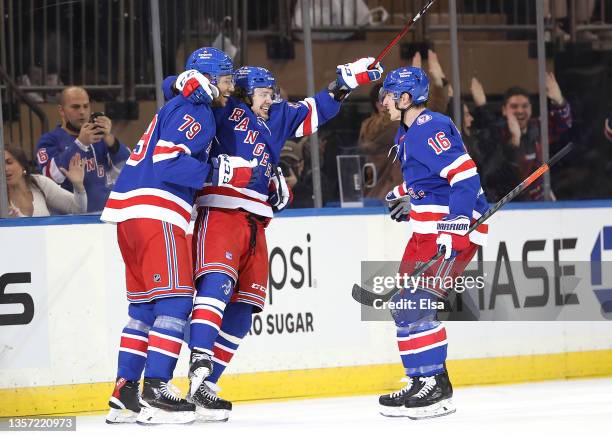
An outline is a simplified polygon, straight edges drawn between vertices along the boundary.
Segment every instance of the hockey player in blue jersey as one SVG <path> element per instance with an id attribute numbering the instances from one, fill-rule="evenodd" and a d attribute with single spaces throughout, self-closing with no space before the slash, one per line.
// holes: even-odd
<path id="1" fill-rule="evenodd" d="M 265 230 L 275 211 L 284 207 L 288 200 L 288 190 L 279 168 L 280 152 L 286 140 L 291 137 L 309 135 L 338 113 L 342 100 L 357 86 L 379 79 L 383 68 L 379 65 L 368 69 L 374 58 L 364 58 L 338 67 L 337 78 L 327 89 L 296 103 L 279 100 L 275 77 L 266 68 L 245 66 L 237 70 L 235 75 L 236 91 L 224 107 L 214 109 L 218 132 L 210 155 L 222 153 L 247 159 L 257 159 L 261 170 L 258 179 L 245 188 L 206 186 L 197 199 L 198 217 L 194 231 L 196 294 L 191 324 L 190 345 L 192 352 L 189 374 L 190 378 L 190 400 L 196 404 L 198 419 L 205 421 L 222 421 L 228 419 L 231 403 L 219 398 L 216 383 L 237 350 L 240 342 L 250 329 L 253 313 L 262 311 L 266 300 L 269 269 Z"/>
<path id="2" fill-rule="evenodd" d="M 197 190 L 208 185 L 245 187 L 258 173 L 257 163 L 220 154 L 209 160 L 211 142 L 216 132 L 216 124 L 210 106 L 219 93 L 206 76 L 216 79 L 221 67 L 229 61 L 226 54 L 216 49 L 208 48 L 199 51 L 193 66 L 203 75 L 196 86 L 203 91 L 204 104 L 195 105 L 182 95 L 175 97 L 159 110 L 127 161 L 110 195 L 101 217 L 103 221 L 116 223 L 119 247 L 126 266 L 126 280 L 129 320 L 122 333 L 119 353 L 116 385 L 109 403 L 108 423 L 138 422 L 145 424 L 168 423 L 188 423 L 195 420 L 195 406 L 177 396 L 169 385 L 182 345 L 184 329 L 192 307 L 194 290 L 192 268 L 186 234 Z M 144 389 L 139 403 L 138 384 L 144 369 Z M 183 84 L 185 89 L 191 89 L 190 77 Z"/>
<path id="3" fill-rule="evenodd" d="M 398 345 L 408 384 L 399 391 L 380 397 L 379 401 L 382 415 L 401 416 L 418 419 L 449 414 L 455 411 L 452 401 L 452 388 L 445 365 L 447 353 L 447 340 L 445 328 L 437 319 L 437 304 L 446 298 L 449 290 L 445 287 L 461 274 L 479 246 L 486 243 L 487 225 L 482 225 L 467 236 L 470 223 L 479 218 L 488 208 L 475 165 L 464 147 L 460 134 L 451 120 L 445 115 L 428 110 L 426 106 L 429 90 L 428 78 L 421 68 L 403 67 L 390 72 L 386 77 L 381 92 L 382 103 L 392 119 L 402 121 L 395 139 L 396 159 L 400 160 L 404 182 L 387 194 L 392 219 L 411 222 L 413 232 L 402 259 L 400 273 L 411 274 L 419 264 L 430 260 L 439 250 L 444 252 L 444 257 L 425 273 L 414 290 L 403 289 L 391 299 L 403 309 L 391 310 L 396 325 Z"/>

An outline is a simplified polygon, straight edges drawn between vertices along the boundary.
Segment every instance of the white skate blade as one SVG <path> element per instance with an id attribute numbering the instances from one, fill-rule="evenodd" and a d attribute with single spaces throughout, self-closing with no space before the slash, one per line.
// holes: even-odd
<path id="1" fill-rule="evenodd" d="M 388 417 L 407 417 L 413 420 L 417 420 L 445 416 L 454 413 L 456 409 L 451 399 L 447 399 L 426 407 L 412 408 L 407 408 L 403 406 L 399 407 L 393 407 L 381 406 L 379 411 L 381 415 Z"/>
<path id="2" fill-rule="evenodd" d="M 190 379 L 189 395 L 193 396 L 196 392 L 205 379 L 205 378 L 209 376 L 211 372 L 210 372 L 208 368 L 204 367 L 199 368 L 193 372 L 193 376 Z"/>
<path id="3" fill-rule="evenodd" d="M 196 421 L 195 412 L 191 411 L 180 412 L 174 411 L 167 411 L 153 407 L 142 407 L 140 412 L 137 417 L 136 422 L 141 425 L 173 424 L 190 424 Z"/>
<path id="4" fill-rule="evenodd" d="M 209 409 L 197 406 L 196 407 L 196 420 L 199 422 L 226 422 L 229 420 L 229 416 L 230 410 L 218 409 Z"/>
<path id="5" fill-rule="evenodd" d="M 128 409 L 120 409 L 110 408 L 109 413 L 107 414 L 105 422 L 109 424 L 135 423 L 138 415 L 138 413 Z"/>
<path id="6" fill-rule="evenodd" d="M 406 409 L 408 412 L 407 417 L 413 420 L 417 420 L 431 418 L 439 417 L 447 415 L 454 413 L 456 409 L 451 399 L 447 399 L 439 402 L 435 404 L 425 407 L 416 408 L 412 408 Z"/>

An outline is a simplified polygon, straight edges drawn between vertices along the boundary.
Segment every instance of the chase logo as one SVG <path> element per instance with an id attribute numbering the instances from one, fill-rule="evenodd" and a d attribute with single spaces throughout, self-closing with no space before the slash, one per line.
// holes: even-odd
<path id="1" fill-rule="evenodd" d="M 607 256 L 606 251 L 612 250 L 612 226 L 605 226 L 599 234 L 591 253 L 591 283 L 594 292 L 602 308 L 602 315 L 607 318 L 612 318 L 612 277 L 608 277 L 608 284 L 605 284 L 603 278 L 604 274 L 604 257 L 612 261 L 612 252 Z M 608 264 L 612 264 L 610 261 L 605 261 Z"/>

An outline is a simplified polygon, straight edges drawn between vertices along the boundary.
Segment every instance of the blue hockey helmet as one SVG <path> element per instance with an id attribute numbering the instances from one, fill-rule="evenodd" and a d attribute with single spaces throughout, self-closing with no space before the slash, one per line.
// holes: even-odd
<path id="1" fill-rule="evenodd" d="M 429 92 L 429 81 L 427 75 L 421 68 L 413 67 L 401 67 L 388 73 L 383 83 L 381 90 L 380 96 L 382 100 L 386 94 L 392 93 L 394 101 L 398 101 L 403 93 L 408 93 L 411 97 L 414 105 L 424 103 L 428 100 Z"/>
<path id="2" fill-rule="evenodd" d="M 216 85 L 219 77 L 233 74 L 233 66 L 232 59 L 224 52 L 213 47 L 203 47 L 194 51 L 187 60 L 185 66 L 185 70 L 194 69 L 203 74 L 208 74 L 211 78 L 211 83 Z"/>
<path id="3" fill-rule="evenodd" d="M 261 67 L 247 66 L 243 66 L 234 73 L 234 79 L 236 86 L 245 90 L 248 95 L 252 95 L 255 88 L 270 88 L 277 92 L 276 80 L 273 75 L 268 69 Z"/>

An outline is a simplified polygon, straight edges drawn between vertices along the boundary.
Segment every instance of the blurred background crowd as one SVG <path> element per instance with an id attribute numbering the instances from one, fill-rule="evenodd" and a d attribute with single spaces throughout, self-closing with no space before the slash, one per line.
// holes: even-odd
<path id="1" fill-rule="evenodd" d="M 612 137 L 612 0 L 439 0 L 383 61 L 386 71 L 408 64 L 426 69 L 431 83 L 428 108 L 450 115 L 460 126 L 466 148 L 477 164 L 484 190 L 491 203 L 500 199 L 551 155 L 572 140 L 577 149 L 551 172 L 549 187 L 541 180 L 521 196 L 520 201 L 547 201 L 612 198 Z M 99 212 L 120 169 L 156 111 L 152 7 L 149 0 L 0 0 L 0 82 L 7 190 L 10 217 Z M 159 0 L 162 76 L 181 73 L 186 55 L 197 47 L 211 45 L 226 51 L 237 65 L 258 65 L 271 69 L 289 101 L 307 97 L 302 0 Z M 340 115 L 321 128 L 316 143 L 309 138 L 287 141 L 281 155 L 281 167 L 294 193 L 293 208 L 315 207 L 313 174 L 320 173 L 322 206 L 344 206 L 348 190 L 358 194 L 357 205 L 379 205 L 389 189 L 402 181 L 398 165 L 389 154 L 398 125 L 390 120 L 377 99 L 380 84 L 355 91 L 343 106 Z M 321 89 L 334 78 L 336 65 L 366 55 L 377 54 L 425 3 L 421 0 L 311 0 L 305 5 L 310 12 L 315 89 Z M 537 66 L 538 7 L 544 17 L 545 71 Z M 452 44 L 458 46 L 458 81 L 453 81 Z M 539 99 L 538 73 L 544 74 L 546 99 Z M 313 172 L 311 156 L 318 149 L 320 172 Z M 349 171 L 341 162 L 344 158 L 359 163 Z M 548 134 L 543 136 L 540 119 L 545 114 Z M 457 38 L 453 36 L 451 24 L 457 24 Z"/>

